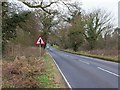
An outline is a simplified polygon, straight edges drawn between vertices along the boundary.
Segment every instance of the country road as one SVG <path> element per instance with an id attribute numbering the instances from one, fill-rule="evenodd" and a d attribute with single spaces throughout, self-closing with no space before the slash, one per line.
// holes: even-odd
<path id="1" fill-rule="evenodd" d="M 70 86 L 73 88 L 118 88 L 118 79 L 120 76 L 118 73 L 118 63 L 107 61 L 102 60 L 95 58 L 88 57 L 74 54 L 69 53 L 61 51 L 55 49 L 50 47 L 48 50 L 49 54 L 51 55 L 62 72 Z"/>

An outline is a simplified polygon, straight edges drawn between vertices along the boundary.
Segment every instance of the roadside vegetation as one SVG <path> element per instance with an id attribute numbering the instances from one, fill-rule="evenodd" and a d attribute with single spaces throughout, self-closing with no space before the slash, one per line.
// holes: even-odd
<path id="1" fill-rule="evenodd" d="M 59 49 L 59 46 L 55 45 L 54 45 L 51 47 L 58 49 Z"/>
<path id="2" fill-rule="evenodd" d="M 67 87 L 64 85 L 64 81 L 62 81 L 62 78 L 52 60 L 46 52 L 45 49 L 46 45 L 37 46 L 36 47 L 35 42 L 38 37 L 38 36 L 42 36 L 42 37 L 47 44 L 47 42 L 48 36 L 51 31 L 51 28 L 58 24 L 58 21 L 54 21 L 54 17 L 56 17 L 56 12 L 53 11 L 55 10 L 46 10 L 45 8 L 49 7 L 52 5 L 51 1 L 48 6 L 44 4 L 46 7 L 41 6 L 34 10 L 29 8 L 24 9 L 20 3 L 19 2 L 24 3 L 22 4 L 30 6 L 29 5 L 20 1 L 17 3 L 10 1 L 12 2 L 7 1 L 9 2 L 2 2 L 2 50 L 2 61 L 4 62 L 1 62 L 2 68 L 2 77 L 3 81 L 2 84 L 2 88 L 52 88 Z M 41 46 L 41 50 L 40 52 L 40 48 Z M 51 11 L 52 15 L 50 13 Z"/>
<path id="3" fill-rule="evenodd" d="M 105 60 L 116 62 L 120 62 L 120 60 L 118 58 L 117 53 L 119 53 L 114 50 L 115 52 L 113 53 L 113 50 L 111 51 L 110 50 L 108 54 L 105 50 L 105 52 L 102 50 L 96 51 L 98 50 L 94 51 L 96 50 L 92 51 L 83 51 L 75 52 L 71 50 L 65 50 L 63 51 L 67 52 L 80 55 L 91 57 L 100 59 Z M 113 54 L 109 54 L 111 53 Z M 98 54 L 98 52 L 99 52 L 99 53 Z M 116 56 L 115 54 L 116 53 Z"/>
<path id="4" fill-rule="evenodd" d="M 107 60 L 118 62 L 119 50 L 120 45 L 119 43 L 120 35 L 119 37 L 120 29 L 120 28 L 116 27 L 115 23 L 114 25 L 114 20 L 109 12 L 106 11 L 102 9 L 98 9 L 100 8 L 87 12 L 83 11 L 81 7 L 81 6 L 78 5 L 78 3 L 74 3 L 74 5 L 70 5 L 69 9 L 72 10 L 68 13 L 69 15 L 67 16 L 63 15 L 63 21 L 64 21 L 68 24 L 64 25 L 63 24 L 63 28 L 61 28 L 51 33 L 53 34 L 49 35 L 49 41 L 53 47 L 58 48 L 61 50 L 74 53 L 83 55 L 90 56 Z"/>
<path id="5" fill-rule="evenodd" d="M 65 52 L 76 54 L 86 56 L 100 59 L 110 61 L 116 62 L 120 62 L 118 54 L 118 50 L 115 49 L 111 50 L 107 50 L 107 51 L 104 49 L 88 50 L 84 50 L 78 51 L 76 52 L 71 49 L 62 49 L 58 47 L 60 46 L 54 45 L 52 47 Z"/>
<path id="6" fill-rule="evenodd" d="M 42 59 L 38 58 L 36 60 L 36 57 L 31 57 L 27 58 L 23 56 L 24 57 L 15 57 L 17 58 L 13 61 L 9 61 L 9 62 L 4 60 L 3 63 L 2 68 L 3 68 L 2 72 L 3 76 L 2 77 L 3 82 L 2 83 L 2 88 L 39 88 L 40 86 L 38 82 L 34 79 L 34 77 L 40 75 L 44 72 L 45 72 L 44 63 L 44 61 Z"/>
<path id="7" fill-rule="evenodd" d="M 118 50 L 119 44 L 118 46 L 119 37 L 119 33 L 120 29 L 114 26 L 113 19 L 109 13 L 101 9 L 97 9 L 89 12 L 85 12 L 81 7 L 81 3 L 79 1 L 71 2 L 63 0 L 60 0 L 45 2 L 45 0 L 39 0 L 35 2 L 21 2 L 20 0 L 15 2 L 14 1 L 8 2 L 2 2 L 2 14 L 0 17 L 2 17 L 2 30 L 2 39 L 0 42 L 2 45 L 0 48 L 2 52 L 2 56 L 3 64 L 2 62 L 3 70 L 3 88 L 12 88 L 21 87 L 19 88 L 28 87 L 26 88 L 33 87 L 43 87 L 41 88 L 50 87 L 65 87 L 62 80 L 61 76 L 53 63 L 50 56 L 45 52 L 46 45 L 42 45 L 39 47 L 34 44 L 38 36 L 42 36 L 45 42 L 50 44 L 54 47 L 60 49 L 65 50 L 76 53 L 89 56 L 102 57 L 106 59 L 106 56 L 109 60 L 113 60 L 117 61 L 116 57 L 118 56 Z M 63 8 L 60 8 L 62 4 Z M 27 7 L 24 8 L 25 4 Z M 39 50 L 41 46 L 41 51 Z"/>
<path id="8" fill-rule="evenodd" d="M 3 81 L 2 88 L 65 88 L 67 87 L 62 77 L 57 69 L 57 68 L 54 63 L 52 59 L 49 55 L 50 54 L 45 53 L 42 58 L 40 57 L 32 56 L 28 57 L 22 56 L 16 57 L 15 60 L 10 60 L 8 61 L 4 60 L 3 63 L 2 67 L 3 69 L 2 71 L 3 75 L 2 77 Z"/>
<path id="9" fill-rule="evenodd" d="M 57 69 L 57 68 L 54 63 L 52 59 L 48 53 L 45 55 L 44 55 L 43 59 L 45 63 L 45 68 L 46 68 L 45 72 L 41 75 L 36 77 L 36 81 L 37 79 L 38 81 L 39 82 L 41 87 L 44 88 L 67 88 L 67 87 L 60 73 Z"/>

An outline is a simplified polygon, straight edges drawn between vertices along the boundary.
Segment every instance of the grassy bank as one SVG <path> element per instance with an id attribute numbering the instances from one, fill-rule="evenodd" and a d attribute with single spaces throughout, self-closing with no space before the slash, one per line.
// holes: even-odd
<path id="1" fill-rule="evenodd" d="M 45 63 L 44 66 L 45 64 L 45 72 L 42 73 L 42 75 L 36 77 L 36 79 L 37 79 L 39 83 L 42 88 L 66 88 L 65 84 L 62 78 L 62 77 L 57 69 L 57 68 L 54 63 L 52 59 L 48 53 L 44 55 L 43 59 Z"/>
<path id="2" fill-rule="evenodd" d="M 2 84 L 2 88 L 60 88 L 58 87 L 62 88 L 66 88 L 65 84 L 62 77 L 59 72 L 52 59 L 49 55 L 50 54 L 45 53 L 42 57 L 32 56 L 27 57 L 25 56 L 17 56 L 15 59 L 11 60 L 3 60 L 2 65 L 2 77 L 3 81 Z"/>
<path id="3" fill-rule="evenodd" d="M 102 54 L 100 54 L 100 53 L 98 54 L 98 51 L 96 53 L 89 53 L 89 51 L 78 51 L 78 52 L 76 52 L 72 50 L 64 50 L 59 48 L 59 46 L 56 45 L 53 46 L 53 48 L 55 48 L 61 50 L 61 51 L 69 52 L 69 53 L 78 54 L 78 55 L 88 56 L 88 57 L 98 58 L 98 59 L 107 60 L 107 61 L 120 62 L 120 60 L 118 59 L 118 55 L 109 55 L 110 53 L 108 53 L 109 51 L 106 51 L 106 54 L 108 54 L 108 55 L 105 55 L 104 54 L 102 55 Z M 112 53 L 114 53 L 114 51 Z M 102 51 L 102 50 L 101 50 Z M 111 51 L 110 51 L 111 52 Z"/>
<path id="4" fill-rule="evenodd" d="M 20 56 L 18 57 L 17 57 L 13 60 L 4 60 L 2 63 L 2 88 L 40 88 L 40 86 L 38 82 L 33 78 L 36 76 L 37 76 L 41 75 L 44 71 L 45 73 L 44 62 L 40 57 L 36 57 L 32 56 L 30 57 Z"/>
<path id="5" fill-rule="evenodd" d="M 54 45 L 52 47 L 57 49 L 61 49 L 58 47 L 60 46 Z"/>
<path id="6" fill-rule="evenodd" d="M 83 51 L 79 52 L 75 52 L 71 50 L 63 50 L 63 51 L 75 54 L 86 56 L 95 58 L 99 58 L 99 59 L 111 61 L 116 62 L 120 62 L 120 59 L 119 61 L 118 56 L 109 56 L 99 55 L 91 54 L 87 52 Z"/>

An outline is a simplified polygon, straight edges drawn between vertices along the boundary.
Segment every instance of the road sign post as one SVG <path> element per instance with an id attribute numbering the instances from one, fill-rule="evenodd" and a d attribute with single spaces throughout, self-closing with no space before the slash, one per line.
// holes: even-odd
<path id="1" fill-rule="evenodd" d="M 45 43 L 44 39 L 40 36 L 39 36 L 35 43 L 36 45 L 40 46 L 40 56 L 42 56 L 42 52 L 41 49 L 42 51 L 41 45 L 45 45 Z"/>
<path id="2" fill-rule="evenodd" d="M 40 47 L 40 58 L 42 55 L 41 48 L 41 44 Z"/>

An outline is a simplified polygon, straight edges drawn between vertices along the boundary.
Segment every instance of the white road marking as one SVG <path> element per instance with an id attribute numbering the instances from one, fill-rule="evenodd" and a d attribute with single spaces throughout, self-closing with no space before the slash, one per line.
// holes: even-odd
<path id="1" fill-rule="evenodd" d="M 112 72 L 107 70 L 100 67 L 96 67 L 101 70 L 109 73 L 115 76 L 120 77 L 118 74 Z"/>
<path id="2" fill-rule="evenodd" d="M 78 60 L 81 62 L 87 64 L 91 64 L 82 60 Z"/>
<path id="3" fill-rule="evenodd" d="M 70 89 L 72 90 L 72 87 L 71 86 L 64 75 L 61 70 L 52 56 L 49 52 L 48 53 L 52 58 L 59 71 L 67 84 Z"/>

